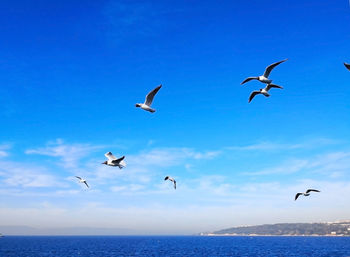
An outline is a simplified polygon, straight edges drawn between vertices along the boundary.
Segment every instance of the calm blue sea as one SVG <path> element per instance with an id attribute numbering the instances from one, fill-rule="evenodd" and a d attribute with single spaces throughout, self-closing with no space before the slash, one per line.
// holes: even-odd
<path id="1" fill-rule="evenodd" d="M 33 237 L 25 236 L 7 236 L 0 239 L 0 257 L 39 257 L 44 256 L 71 257 L 80 256 L 87 257 L 94 256 L 98 257 L 111 256 L 143 256 L 147 257 L 156 256 L 177 256 L 181 257 L 190 256 L 206 256 L 210 257 L 217 256 L 302 256 L 322 256 L 326 257 L 346 256 L 350 256 L 350 237 L 235 237 L 210 237 L 188 236 L 45 236 L 37 236 Z"/>

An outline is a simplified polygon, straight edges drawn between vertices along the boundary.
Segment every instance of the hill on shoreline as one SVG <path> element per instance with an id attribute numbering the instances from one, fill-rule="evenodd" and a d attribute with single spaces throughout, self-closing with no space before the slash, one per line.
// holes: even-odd
<path id="1" fill-rule="evenodd" d="M 217 235 L 246 236 L 255 236 L 253 235 L 261 236 L 265 235 L 272 236 L 350 236 L 350 221 L 346 221 L 342 222 L 338 222 L 316 223 L 288 223 L 268 224 L 253 226 L 246 226 L 234 227 L 208 233 L 200 233 L 200 235 Z"/>

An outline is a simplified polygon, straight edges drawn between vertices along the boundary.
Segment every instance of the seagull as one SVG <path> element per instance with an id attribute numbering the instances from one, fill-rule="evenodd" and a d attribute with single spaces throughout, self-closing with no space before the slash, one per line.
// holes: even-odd
<path id="1" fill-rule="evenodd" d="M 174 178 L 167 176 L 166 176 L 164 180 L 168 180 L 173 182 L 174 184 L 174 189 L 176 189 L 176 180 Z"/>
<path id="2" fill-rule="evenodd" d="M 153 99 L 156 94 L 162 86 L 162 84 L 160 85 L 147 94 L 146 98 L 144 103 L 138 103 L 134 106 L 139 107 L 142 109 L 150 112 L 153 113 L 156 111 L 155 109 L 151 108 L 151 105 L 153 101 Z"/>
<path id="3" fill-rule="evenodd" d="M 276 88 L 283 89 L 283 87 L 278 85 L 273 84 L 269 83 L 271 84 L 267 84 L 267 86 L 265 88 L 261 89 L 258 91 L 253 91 L 250 96 L 248 102 L 250 103 L 255 96 L 259 94 L 263 94 L 265 97 L 269 97 L 271 95 L 267 93 L 269 92 L 268 91 L 272 88 Z"/>
<path id="4" fill-rule="evenodd" d="M 241 84 L 242 85 L 247 82 L 254 79 L 259 81 L 263 83 L 269 84 L 273 81 L 269 79 L 268 78 L 272 70 L 278 65 L 288 60 L 289 59 L 285 59 L 285 60 L 280 61 L 272 64 L 268 66 L 265 70 L 264 74 L 260 76 L 254 77 L 249 77 L 244 80 Z"/>
<path id="5" fill-rule="evenodd" d="M 349 71 L 350 69 L 350 64 L 346 63 L 344 63 L 344 65 Z"/>
<path id="6" fill-rule="evenodd" d="M 309 196 L 310 194 L 310 192 L 321 192 L 319 190 L 313 189 L 309 189 L 304 193 L 297 193 L 295 196 L 295 200 L 297 200 L 300 195 Z"/>
<path id="7" fill-rule="evenodd" d="M 116 166 L 120 168 L 121 169 L 125 167 L 126 167 L 126 162 L 124 160 L 125 156 L 123 156 L 117 159 L 111 152 L 108 152 L 104 155 L 109 159 L 101 164 L 104 164 L 110 166 Z"/>
<path id="8" fill-rule="evenodd" d="M 78 178 L 80 183 L 84 183 L 89 189 L 89 186 L 86 181 L 87 180 L 80 178 L 82 177 L 76 176 L 74 177 Z"/>

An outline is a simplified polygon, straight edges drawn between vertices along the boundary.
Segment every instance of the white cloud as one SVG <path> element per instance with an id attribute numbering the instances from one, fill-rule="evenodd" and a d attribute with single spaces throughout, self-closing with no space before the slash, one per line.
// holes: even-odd
<path id="1" fill-rule="evenodd" d="M 25 151 L 26 154 L 33 154 L 44 155 L 48 156 L 59 157 L 62 161 L 61 165 L 66 168 L 76 168 L 80 159 L 90 154 L 96 150 L 100 149 L 103 146 L 94 146 L 87 144 L 65 144 L 60 138 L 54 142 L 49 142 L 45 147 L 34 149 L 30 149 Z"/>
<path id="2" fill-rule="evenodd" d="M 3 157 L 7 157 L 9 154 L 7 150 L 8 150 L 12 147 L 11 146 L 10 144 L 2 144 L 4 145 L 0 145 L 0 158 Z"/>
<path id="3" fill-rule="evenodd" d="M 307 172 L 322 173 L 332 175 L 336 174 L 338 176 L 343 173 L 347 171 L 350 167 L 350 152 L 335 152 L 316 156 L 309 158 L 299 159 L 295 159 L 289 160 L 277 166 L 270 168 L 266 168 L 262 170 L 255 172 L 245 173 L 251 175 L 257 175 L 280 174 L 289 174 L 299 172 Z"/>
<path id="4" fill-rule="evenodd" d="M 109 189 L 114 192 L 128 192 L 138 192 L 145 189 L 145 186 L 140 184 L 130 184 L 126 186 L 114 186 Z"/>
<path id="5" fill-rule="evenodd" d="M 140 153 L 126 156 L 125 160 L 129 166 L 121 170 L 112 167 L 100 166 L 93 170 L 97 178 L 102 184 L 107 178 L 112 179 L 117 177 L 122 180 L 134 183 L 137 182 L 143 184 L 145 184 L 151 181 L 153 176 L 157 175 L 160 170 L 164 173 L 164 169 L 168 167 L 185 166 L 185 162 L 188 169 L 191 161 L 205 160 L 209 160 L 214 158 L 220 154 L 220 151 L 213 151 L 199 152 L 189 148 L 157 148 L 146 151 L 141 151 Z"/>
<path id="6" fill-rule="evenodd" d="M 208 151 L 202 152 L 196 151 L 190 148 L 158 148 L 148 151 L 144 151 L 136 155 L 132 155 L 127 158 L 134 164 L 141 164 L 147 166 L 149 165 L 163 167 L 177 165 L 182 165 L 182 161 L 188 159 L 202 160 L 207 159 L 212 159 L 218 156 L 222 152 L 218 151 Z"/>
<path id="7" fill-rule="evenodd" d="M 286 150 L 305 149 L 314 148 L 323 146 L 332 145 L 340 143 L 339 141 L 331 139 L 325 138 L 317 138 L 319 139 L 307 140 L 306 141 L 299 143 L 276 143 L 278 142 L 265 141 L 250 145 L 242 146 L 234 146 L 226 147 L 225 149 L 231 150 L 242 151 L 263 151 L 270 150 L 268 151 L 282 150 Z"/>
<path id="8" fill-rule="evenodd" d="M 8 208 L 0 207 L 0 224 L 12 225 L 19 225 L 18 220 L 23 221 L 19 224 L 40 227 L 59 227 L 80 226 L 114 228 L 122 227 L 133 230 L 138 234 L 188 234 L 215 230 L 240 225 L 248 225 L 283 222 L 312 222 L 340 220 L 348 218 L 349 209 L 347 196 L 350 192 L 350 182 L 335 182 L 312 180 L 299 180 L 295 184 L 285 185 L 278 182 L 260 183 L 246 183 L 230 189 L 228 195 L 217 195 L 208 199 L 205 190 L 192 189 L 198 193 L 188 195 L 188 192 L 172 192 L 171 201 L 160 201 L 152 200 L 140 206 L 126 203 L 90 203 L 86 202 L 78 203 L 73 207 L 66 207 L 62 204 L 39 203 L 37 206 L 29 208 Z M 294 194 L 309 187 L 314 187 L 321 190 L 321 193 L 315 193 L 308 197 L 304 197 L 294 201 Z M 184 197 L 192 201 L 182 204 Z"/>
<path id="9" fill-rule="evenodd" d="M 269 223 L 292 221 L 311 221 L 340 219 L 350 211 L 344 195 L 350 194 L 349 183 L 340 181 L 350 168 L 350 152 L 344 151 L 330 152 L 326 154 L 315 154 L 298 159 L 288 159 L 248 175 L 284 174 L 289 180 L 278 181 L 275 176 L 263 176 L 263 182 L 252 182 L 255 178 L 249 176 L 246 181 L 242 174 L 233 175 L 224 170 L 215 170 L 215 173 L 210 173 L 210 167 L 199 173 L 195 172 L 197 163 L 200 168 L 206 162 L 210 163 L 216 157 L 224 158 L 223 150 L 199 151 L 193 148 L 154 148 L 147 151 L 143 150 L 135 154 L 126 155 L 127 167 L 123 170 L 102 165 L 94 159 L 88 159 L 90 154 L 100 147 L 87 144 L 67 144 L 59 140 L 48 144 L 44 147 L 27 150 L 27 154 L 38 154 L 56 157 L 61 162 L 63 172 L 67 169 L 71 172 L 73 168 L 93 186 L 89 189 L 81 188 L 71 178 L 57 172 L 53 175 L 50 167 L 46 168 L 41 165 L 11 162 L 0 162 L 0 178 L 5 188 L 1 188 L 1 194 L 7 195 L 6 190 L 10 191 L 11 196 L 20 198 L 23 194 L 35 196 L 39 199 L 63 199 L 57 202 L 57 209 L 48 205 L 38 207 L 46 214 L 45 222 L 41 223 L 34 208 L 23 208 L 23 212 L 31 216 L 28 221 L 19 214 L 13 216 L 25 220 L 26 224 L 35 226 L 42 224 L 47 227 L 51 223 L 60 226 L 80 225 L 108 227 L 125 227 L 135 230 L 139 233 L 192 233 L 223 228 L 235 225 Z M 314 194 L 307 198 L 302 198 L 295 202 L 293 199 L 296 192 L 303 191 L 309 187 L 314 187 L 321 190 L 321 194 Z M 17 223 L 12 217 L 5 217 L 20 209 L 3 208 L 0 204 L 0 220 L 4 219 L 9 224 Z M 175 191 L 171 184 L 164 181 L 164 173 L 176 171 L 179 167 L 183 171 L 172 174 L 178 182 L 178 187 Z M 258 151 L 265 149 L 278 149 L 281 145 L 276 146 L 265 143 L 256 145 L 241 150 Z M 300 180 L 300 176 L 293 176 L 301 171 L 304 178 L 313 178 L 325 175 L 321 180 Z M 82 167 L 74 167 L 74 164 L 83 158 Z M 87 201 L 94 201 L 98 204 L 93 206 L 87 205 Z M 51 187 L 54 189 L 34 190 L 42 187 Z M 68 158 L 73 153 L 76 159 Z M 206 174 L 223 174 L 221 175 L 204 175 Z M 316 211 L 317 215 L 309 216 Z M 134 207 L 135 202 L 138 207 Z"/>
<path id="10" fill-rule="evenodd" d="M 6 161 L 2 161 L 0 164 L 0 175 L 3 179 L 3 183 L 9 186 L 15 187 L 19 186 L 24 187 L 49 187 L 64 186 L 64 183 L 58 181 L 57 177 L 49 174 L 45 168 L 23 163 L 19 163 Z"/>

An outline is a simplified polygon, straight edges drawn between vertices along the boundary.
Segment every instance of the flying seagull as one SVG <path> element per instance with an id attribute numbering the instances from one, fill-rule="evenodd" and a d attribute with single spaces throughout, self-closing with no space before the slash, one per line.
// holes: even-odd
<path id="1" fill-rule="evenodd" d="M 168 180 L 172 182 L 173 182 L 174 186 L 174 189 L 176 189 L 176 180 L 174 178 L 167 176 L 166 176 L 164 180 Z"/>
<path id="2" fill-rule="evenodd" d="M 267 84 L 267 86 L 265 88 L 261 89 L 258 91 L 253 91 L 250 96 L 248 102 L 250 103 L 255 96 L 259 94 L 263 94 L 265 97 L 269 97 L 271 95 L 267 93 L 269 92 L 268 91 L 272 88 L 277 88 L 282 89 L 284 88 L 278 85 L 273 84 L 269 83 L 271 84 Z"/>
<path id="3" fill-rule="evenodd" d="M 269 84 L 273 81 L 269 79 L 268 78 L 272 70 L 278 65 L 288 60 L 289 59 L 285 59 L 285 60 L 280 61 L 272 64 L 268 66 L 265 70 L 264 74 L 256 77 L 249 77 L 244 80 L 241 84 L 242 85 L 251 80 L 257 80 L 263 83 Z"/>
<path id="4" fill-rule="evenodd" d="M 125 156 L 119 157 L 121 158 L 117 158 L 110 152 L 108 152 L 104 155 L 109 159 L 101 164 L 104 164 L 110 166 L 116 166 L 120 168 L 121 169 L 125 167 L 126 167 L 126 162 L 124 160 Z"/>
<path id="5" fill-rule="evenodd" d="M 304 193 L 297 193 L 295 196 L 295 200 L 297 200 L 300 195 L 309 196 L 310 194 L 310 192 L 321 192 L 319 190 L 313 189 L 309 189 Z"/>
<path id="6" fill-rule="evenodd" d="M 349 71 L 350 69 L 350 64 L 346 63 L 344 63 L 344 65 Z"/>
<path id="7" fill-rule="evenodd" d="M 163 85 L 160 85 L 147 94 L 146 98 L 144 103 L 138 103 L 134 106 L 139 107 L 144 110 L 148 111 L 152 113 L 156 111 L 155 109 L 151 108 L 151 107 L 154 97 L 159 90 L 162 86 Z"/>
<path id="8" fill-rule="evenodd" d="M 89 186 L 86 181 L 87 180 L 80 178 L 82 177 L 76 176 L 74 177 L 78 178 L 80 183 L 84 183 L 89 189 Z"/>

